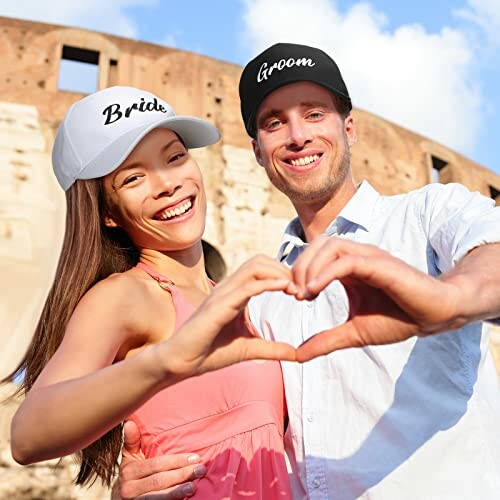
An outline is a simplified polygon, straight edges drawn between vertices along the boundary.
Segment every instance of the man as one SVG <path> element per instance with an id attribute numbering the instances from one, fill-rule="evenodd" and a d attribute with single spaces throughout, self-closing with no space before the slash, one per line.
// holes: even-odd
<path id="1" fill-rule="evenodd" d="M 288 225 L 278 258 L 293 268 L 294 281 L 303 301 L 277 293 L 266 293 L 249 302 L 252 321 L 265 337 L 295 343 L 298 359 L 309 363 L 282 363 L 290 424 L 285 440 L 292 471 L 291 478 L 295 498 L 325 499 L 417 499 L 496 498 L 500 490 L 499 393 L 493 366 L 488 351 L 488 332 L 481 320 L 497 321 L 500 316 L 500 212 L 490 200 L 456 185 L 432 185 L 406 195 L 381 197 L 368 183 L 354 185 L 348 153 L 357 138 L 348 92 L 335 61 L 318 49 L 294 44 L 276 44 L 247 64 L 240 80 L 241 109 L 246 129 L 251 137 L 256 159 L 265 169 L 272 183 L 290 198 L 299 216 Z M 182 491 L 166 475 L 175 473 L 163 464 L 128 458 L 122 467 L 123 491 L 131 496 L 157 490 L 169 491 L 167 498 L 178 498 Z M 184 481 L 194 468 L 174 468 Z M 135 429 L 129 429 L 127 440 L 138 441 Z"/>

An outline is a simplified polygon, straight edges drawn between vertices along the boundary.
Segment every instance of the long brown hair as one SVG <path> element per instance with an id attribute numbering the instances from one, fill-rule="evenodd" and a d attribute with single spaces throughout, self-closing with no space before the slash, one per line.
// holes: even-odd
<path id="1" fill-rule="evenodd" d="M 12 381 L 18 377 L 25 376 L 15 394 L 26 394 L 31 388 L 45 366 L 57 350 L 63 339 L 68 322 L 81 298 L 94 284 L 115 272 L 122 272 L 134 266 L 138 262 L 139 253 L 126 234 L 119 228 L 110 229 L 103 224 L 103 216 L 110 212 L 102 181 L 98 178 L 88 180 L 77 180 L 66 193 L 67 210 L 64 240 L 53 284 L 49 292 L 31 343 L 23 359 L 14 371 L 0 382 Z M 99 476 L 104 484 L 110 486 L 116 471 L 122 444 L 122 425 L 118 425 L 79 453 L 80 468 L 76 481 L 79 485 L 93 484 Z"/>

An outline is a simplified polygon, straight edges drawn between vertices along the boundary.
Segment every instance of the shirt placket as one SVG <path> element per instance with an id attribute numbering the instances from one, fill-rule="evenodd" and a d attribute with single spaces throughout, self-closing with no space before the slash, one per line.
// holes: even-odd
<path id="1" fill-rule="evenodd" d="M 320 500 L 328 498 L 326 478 L 326 465 L 324 460 L 325 452 L 322 441 L 324 433 L 320 427 L 326 423 L 319 421 L 320 416 L 315 410 L 320 405 L 322 384 L 321 377 L 321 358 L 317 358 L 304 364 L 302 368 L 303 372 L 302 408 L 304 447 L 307 491 L 309 499 Z M 315 325 L 314 317 L 315 301 L 302 302 L 302 335 L 303 341 L 307 340 L 314 331 Z"/>

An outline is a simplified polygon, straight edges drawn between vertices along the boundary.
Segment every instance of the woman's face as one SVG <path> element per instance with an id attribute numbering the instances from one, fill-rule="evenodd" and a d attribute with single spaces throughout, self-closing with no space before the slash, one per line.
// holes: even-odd
<path id="1" fill-rule="evenodd" d="M 169 129 L 158 128 L 153 130 L 142 139 L 123 163 L 114 171 L 104 178 L 104 187 L 111 213 L 105 218 L 105 224 L 109 227 L 121 227 L 139 249 L 147 248 L 162 251 L 176 251 L 188 248 L 200 241 L 205 227 L 206 211 L 206 198 L 200 170 L 177 135 Z"/>

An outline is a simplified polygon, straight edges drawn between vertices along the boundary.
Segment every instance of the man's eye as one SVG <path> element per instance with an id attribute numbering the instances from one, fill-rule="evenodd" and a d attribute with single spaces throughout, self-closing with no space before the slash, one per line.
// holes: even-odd
<path id="1" fill-rule="evenodd" d="M 308 118 L 315 119 L 319 119 L 324 115 L 320 112 L 316 111 L 312 112 L 308 115 Z"/>
<path id="2" fill-rule="evenodd" d="M 274 120 L 269 121 L 266 126 L 267 129 L 273 129 L 278 127 L 281 123 L 281 121 L 276 119 L 272 119 Z"/>

